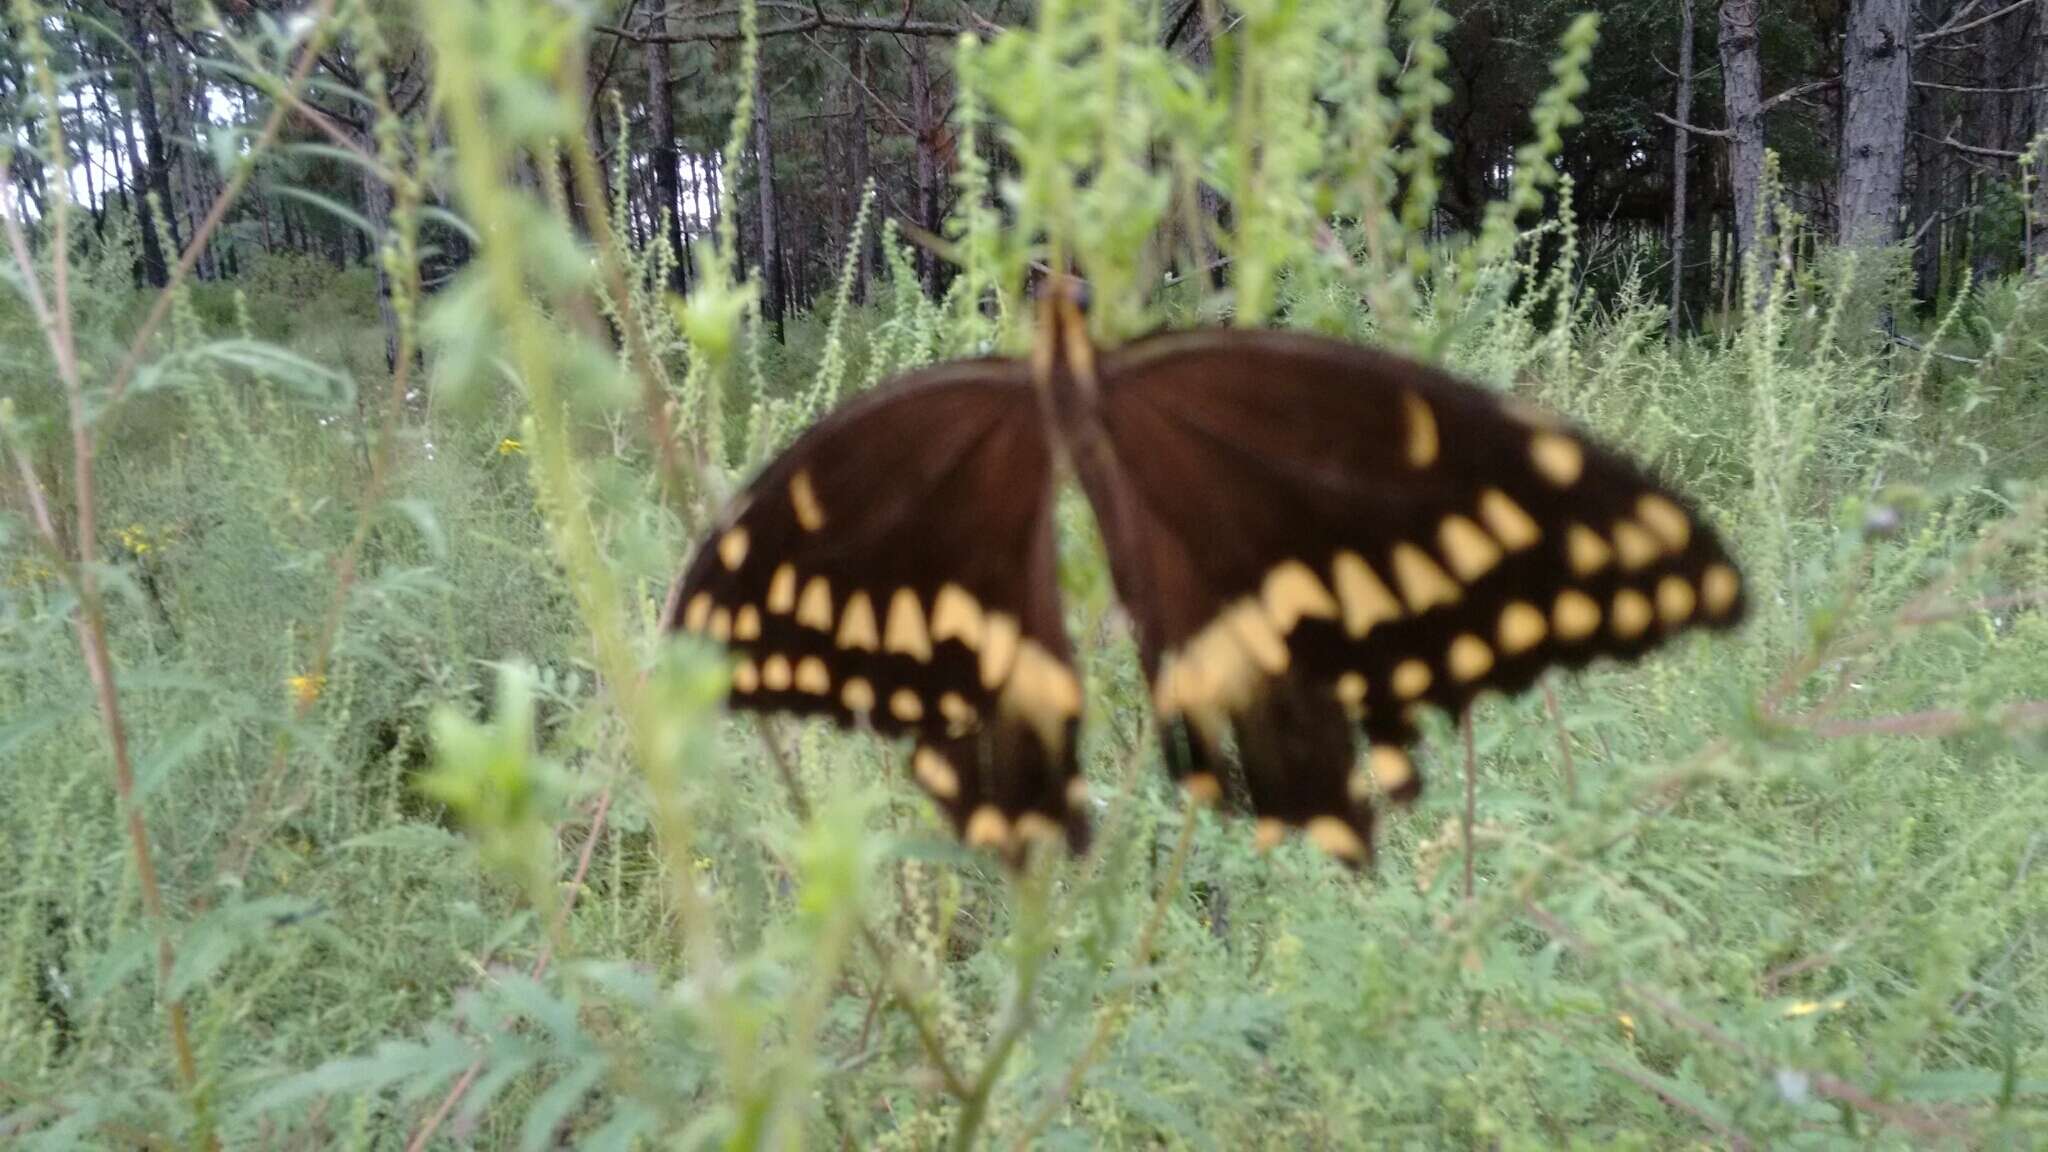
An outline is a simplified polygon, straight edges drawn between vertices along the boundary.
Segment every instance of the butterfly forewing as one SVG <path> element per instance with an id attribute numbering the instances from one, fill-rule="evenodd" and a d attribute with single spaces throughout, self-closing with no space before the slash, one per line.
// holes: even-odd
<path id="1" fill-rule="evenodd" d="M 1050 442 L 1027 373 L 1011 361 L 977 361 L 930 369 L 849 405 L 801 437 L 757 477 L 704 540 L 670 598 L 668 625 L 726 643 L 734 657 L 730 704 L 743 709 L 814 714 L 913 738 L 912 773 L 970 843 L 1014 849 L 1030 838 L 1061 832 L 1077 847 L 1086 839 L 1086 821 L 1072 804 L 1080 694 L 1063 628 L 1055 579 Z"/>
<path id="2" fill-rule="evenodd" d="M 1575 429 L 1415 363 L 1309 335 L 1218 331 L 1154 337 L 1105 358 L 1100 375 L 1109 464 L 1081 470 L 1103 525 L 1118 588 L 1139 627 L 1141 652 L 1168 735 L 1168 759 L 1194 792 L 1239 791 L 1259 814 L 1262 842 L 1293 824 L 1338 856 L 1360 863 L 1369 855 L 1372 797 L 1412 798 L 1420 783 L 1407 753 L 1417 704 L 1460 710 L 1480 691 L 1522 689 L 1549 665 L 1579 666 L 1601 655 L 1632 657 L 1686 627 L 1731 625 L 1742 614 L 1741 580 L 1718 540 L 1681 498 Z M 1354 752 L 1354 726 L 1367 734 L 1367 755 Z"/>

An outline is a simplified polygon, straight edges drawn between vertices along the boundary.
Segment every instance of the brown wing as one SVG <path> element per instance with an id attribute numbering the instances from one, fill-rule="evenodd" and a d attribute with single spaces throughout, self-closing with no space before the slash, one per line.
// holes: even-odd
<path id="1" fill-rule="evenodd" d="M 1103 359 L 1104 417 L 1115 460 L 1114 492 L 1090 491 L 1105 529 L 1119 594 L 1139 624 L 1142 656 L 1167 733 L 1169 763 L 1196 793 L 1235 788 L 1261 816 L 1262 843 L 1297 825 L 1332 853 L 1358 864 L 1370 856 L 1372 796 L 1412 799 L 1421 784 L 1406 750 L 1416 735 L 1410 710 L 1426 702 L 1456 713 L 1483 690 L 1519 691 L 1549 665 L 1580 666 L 1599 656 L 1633 657 L 1685 627 L 1732 625 L 1743 613 L 1741 578 L 1721 545 L 1683 499 L 1580 433 L 1447 375 L 1399 358 L 1316 337 L 1266 331 L 1162 335 Z M 1358 769 L 1352 727 L 1361 725 L 1372 747 Z"/>
<path id="2" fill-rule="evenodd" d="M 969 843 L 1015 850 L 1027 839 L 1063 832 L 1076 849 L 1085 845 L 1088 825 L 1069 795 L 1077 787 L 1075 739 L 1081 696 L 1062 623 L 1056 582 L 1049 444 L 1028 375 L 1011 361 L 957 363 L 913 375 L 838 410 L 770 463 L 719 519 L 670 597 L 667 624 L 726 643 L 736 657 L 729 703 L 735 708 L 827 715 L 839 723 L 915 737 L 912 772 Z"/>

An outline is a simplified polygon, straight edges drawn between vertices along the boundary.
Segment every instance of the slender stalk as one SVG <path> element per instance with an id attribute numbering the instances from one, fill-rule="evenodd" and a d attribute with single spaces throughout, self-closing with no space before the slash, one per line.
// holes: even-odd
<path id="1" fill-rule="evenodd" d="M 962 1111 L 950 1145 L 954 1152 L 969 1150 L 985 1121 L 993 1092 L 1016 1047 L 1033 1022 L 1037 986 L 1050 950 L 1048 872 L 1042 857 L 1032 860 L 1015 888 L 1019 897 L 1015 936 L 1018 948 L 1016 979 L 1002 1026 L 985 1056 L 981 1069 L 962 1104 Z"/>
<path id="2" fill-rule="evenodd" d="M 1461 830 L 1463 849 L 1462 895 L 1468 903 L 1473 899 L 1475 890 L 1474 831 L 1476 812 L 1476 782 L 1477 770 L 1474 743 L 1474 721 L 1469 706 L 1460 717 L 1460 728 L 1464 767 L 1464 802 L 1461 818 Z"/>
<path id="3" fill-rule="evenodd" d="M 659 481 L 672 508 L 680 515 L 689 515 L 690 474 L 685 470 L 668 413 L 669 399 L 663 387 L 664 374 L 645 332 L 606 208 L 606 192 L 587 134 L 578 133 L 565 142 L 578 200 L 608 289 L 615 302 L 630 361 L 641 386 L 641 399 L 648 437 L 656 451 Z M 557 95 L 578 110 L 578 124 L 588 121 L 589 113 L 583 106 L 587 68 L 581 52 L 576 52 L 559 72 Z M 699 460 L 696 465 L 703 468 L 709 461 Z"/>
<path id="4" fill-rule="evenodd" d="M 392 369 L 369 473 L 351 537 L 333 564 L 335 578 L 305 677 L 317 690 L 293 695 L 293 724 L 306 719 L 321 698 L 316 686 L 325 684 L 363 554 L 395 465 L 399 428 L 418 355 L 417 304 L 421 291 L 417 242 L 418 216 L 425 192 L 420 179 L 404 171 L 395 128 L 400 121 L 386 91 L 379 85 L 374 100 L 377 117 L 394 129 L 382 134 L 380 153 L 373 161 L 380 177 L 390 181 L 395 194 L 391 219 L 396 225 L 379 255 L 403 282 L 394 287 L 405 303 L 398 310 L 398 355 Z M 271 765 L 225 846 L 218 874 L 242 875 L 263 841 L 262 828 L 271 818 L 274 799 L 288 772 L 292 733 L 289 728 L 278 735 Z"/>
<path id="5" fill-rule="evenodd" d="M 1013 1152 L 1025 1152 L 1078 1090 L 1087 1071 L 1099 1059 L 1115 1033 L 1122 1010 L 1137 990 L 1134 983 L 1098 1010 L 1095 1027 L 1086 1045 L 1068 1068 L 1058 1088 L 1051 1094 L 1012 1144 Z M 1198 805 L 1188 802 L 1167 873 L 1150 914 L 1134 947 L 1126 970 L 1135 973 L 1150 964 L 1159 932 L 1179 890 L 1197 822 Z"/>
<path id="6" fill-rule="evenodd" d="M 966 1081 L 955 1068 L 934 1025 L 924 1011 L 921 992 L 906 978 L 889 943 L 874 928 L 863 921 L 859 927 L 859 934 L 878 965 L 893 997 L 910 1019 L 927 1059 L 938 1074 L 947 1094 L 965 1100 L 971 1091 Z M 792 811 L 801 822 L 809 822 L 812 810 L 800 780 L 781 746 L 780 728 L 773 717 L 764 717 L 759 729 L 761 739 L 784 785 Z"/>
<path id="7" fill-rule="evenodd" d="M 172 930 L 158 878 L 148 827 L 136 797 L 133 767 L 114 664 L 110 653 L 96 560 L 97 516 L 93 418 L 87 404 L 74 335 L 69 294 L 69 165 L 56 87 L 40 32 L 41 16 L 29 0 L 15 0 L 14 11 L 45 111 L 52 170 L 49 213 L 52 231 L 52 299 L 41 301 L 37 271 L 12 206 L 17 199 L 4 167 L 0 166 L 0 218 L 57 370 L 66 401 L 71 442 L 75 512 L 72 582 L 77 595 L 74 626 L 112 758 L 114 783 L 145 914 L 155 936 L 159 988 L 167 987 L 175 964 Z M 186 1009 L 181 999 L 168 997 L 163 1003 L 168 1039 L 179 1081 L 194 1110 L 202 1146 L 210 1150 L 218 1145 L 205 1111 Z M 23 474 L 29 481 L 47 546 L 63 549 L 28 459 L 19 457 Z"/>
<path id="8" fill-rule="evenodd" d="M 1542 689 L 1545 706 L 1556 731 L 1562 775 L 1568 804 L 1576 806 L 1579 800 L 1579 787 L 1570 737 L 1565 727 L 1560 704 L 1551 679 L 1547 677 L 1543 680 Z"/>
<path id="9" fill-rule="evenodd" d="M 529 968 L 528 978 L 537 979 L 548 971 L 554 957 L 565 939 L 568 920 L 584 887 L 584 882 L 594 855 L 595 846 L 603 835 L 613 796 L 612 788 L 607 786 L 599 795 L 566 895 L 552 917 L 547 937 L 539 954 Z M 465 1096 L 483 1070 L 486 1061 L 480 1056 L 462 1074 L 408 1142 L 407 1152 L 420 1152 Z"/>

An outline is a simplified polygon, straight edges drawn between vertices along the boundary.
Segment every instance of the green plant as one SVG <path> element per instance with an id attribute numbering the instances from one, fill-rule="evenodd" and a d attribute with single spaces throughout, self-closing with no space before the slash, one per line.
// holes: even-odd
<path id="1" fill-rule="evenodd" d="M 348 46 L 379 124 L 367 162 L 396 193 L 382 258 L 405 344 L 389 376 L 363 274 L 259 263 L 239 285 L 135 299 L 125 238 L 88 243 L 57 212 L 25 220 L 2 194 L 11 268 L 0 303 L 0 762 L 0 1133 L 34 1148 L 105 1144 L 1083 1146 L 2028 1145 L 2048 1132 L 2048 887 L 2042 883 L 2042 701 L 2048 698 L 2040 280 L 1962 293 L 1919 352 L 1869 338 L 1879 272 L 1807 257 L 1789 218 L 1765 309 L 1728 332 L 1673 346 L 1634 270 L 1591 294 L 1571 186 L 1550 167 L 1594 47 L 1591 23 L 1573 24 L 1506 194 L 1474 237 L 1434 234 L 1444 16 L 1430 4 L 1240 3 L 1212 73 L 1160 48 L 1152 5 L 1043 4 L 1036 28 L 962 48 L 960 117 L 965 147 L 952 295 L 926 299 L 897 230 L 881 225 L 891 274 L 873 303 L 792 320 L 787 348 L 768 347 L 727 208 L 684 301 L 664 295 L 670 252 L 632 247 L 586 138 L 585 12 L 517 0 L 325 5 L 296 33 L 244 46 L 284 109 L 317 45 Z M 915 364 L 1026 338 L 1029 270 L 1075 262 L 1092 280 L 1105 339 L 1192 317 L 1307 326 L 1416 351 L 1579 418 L 1695 492 L 1745 555 L 1759 610 L 1747 632 L 1481 707 L 1467 733 L 1432 731 L 1434 792 L 1388 824 L 1379 873 L 1360 883 L 1297 845 L 1259 856 L 1242 826 L 1182 810 L 1157 773 L 1145 701 L 1085 514 L 1063 508 L 1063 570 L 1089 691 L 1084 767 L 1106 804 L 1096 853 L 1011 875 L 952 844 L 900 775 L 900 752 L 855 735 L 720 719 L 721 657 L 657 629 L 680 550 L 750 466 L 842 396 Z M 459 276 L 423 300 L 417 233 L 435 188 L 450 188 L 480 247 Z M 434 125 L 395 113 L 379 65 L 411 20 L 436 53 Z M 331 310 L 286 314 L 253 289 L 284 277 Z M 749 78 L 740 72 L 725 172 L 744 164 Z M 1234 206 L 1215 233 L 1186 204 L 1205 185 Z M 43 12 L 15 0 L 14 25 L 33 54 Z M 60 161 L 63 126 L 52 117 L 37 163 Z M 419 348 L 434 394 L 409 402 Z M 61 76 L 37 67 L 44 111 Z"/>

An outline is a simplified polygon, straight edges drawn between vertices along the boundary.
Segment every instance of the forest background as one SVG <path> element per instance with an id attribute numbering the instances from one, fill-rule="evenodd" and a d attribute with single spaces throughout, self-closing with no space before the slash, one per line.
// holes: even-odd
<path id="1" fill-rule="evenodd" d="M 30 1147 L 1349 1147 L 2024 1147 L 2048 1141 L 2048 532 L 2048 0 L 1432 3 L 1427 0 L 705 2 L 8 0 L 0 78 L 0 1142 Z M 1105 800 L 1097 852 L 1014 876 L 950 845 L 891 749 L 859 737 L 719 717 L 722 661 L 655 628 L 665 587 L 721 494 L 837 401 L 918 363 L 1026 341 L 1033 269 L 1069 256 L 1092 281 L 1104 340 L 1167 323 L 1285 324 L 1397 347 L 1573 415 L 1699 498 L 1744 560 L 1754 617 L 1738 636 L 1685 643 L 1637 668 L 1600 668 L 1431 729 L 1424 801 L 1386 823 L 1379 869 L 1359 882 L 1299 844 L 1257 854 L 1244 824 L 1185 811 L 1158 773 L 1133 656 L 1082 507 L 1063 513 L 1062 579 L 1088 680 L 1085 770 Z"/>

